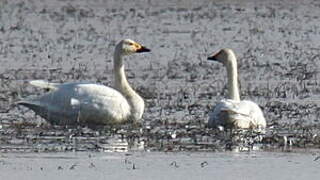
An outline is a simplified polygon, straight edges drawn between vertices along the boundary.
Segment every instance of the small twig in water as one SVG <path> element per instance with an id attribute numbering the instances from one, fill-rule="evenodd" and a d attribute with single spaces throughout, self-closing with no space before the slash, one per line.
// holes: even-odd
<path id="1" fill-rule="evenodd" d="M 316 161 L 320 159 L 320 156 L 318 156 L 313 160 Z"/>
<path id="2" fill-rule="evenodd" d="M 200 164 L 202 168 L 208 165 L 208 163 L 209 162 L 205 161 Z"/>
<path id="3" fill-rule="evenodd" d="M 73 164 L 69 169 L 71 170 L 75 169 L 75 168 L 77 165 L 78 164 Z"/>
<path id="4" fill-rule="evenodd" d="M 170 163 L 170 166 L 173 166 L 177 168 L 180 166 L 178 166 L 176 161 L 174 161 Z"/>
<path id="5" fill-rule="evenodd" d="M 95 168 L 96 166 L 91 162 L 89 166 L 89 168 Z"/>

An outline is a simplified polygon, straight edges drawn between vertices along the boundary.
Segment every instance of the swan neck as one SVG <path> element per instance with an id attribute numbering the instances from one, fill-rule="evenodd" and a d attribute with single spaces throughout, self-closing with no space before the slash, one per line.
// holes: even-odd
<path id="1" fill-rule="evenodd" d="M 232 55 L 228 57 L 229 59 L 227 66 L 228 80 L 228 88 L 229 98 L 233 100 L 240 101 L 239 88 L 238 83 L 238 79 L 237 64 L 236 57 L 233 55 Z"/>
<path id="2" fill-rule="evenodd" d="M 134 91 L 128 82 L 125 73 L 125 68 L 123 62 L 122 55 L 116 50 L 114 58 L 114 66 L 115 84 L 115 88 L 125 97 L 129 104 L 131 108 L 131 115 L 130 119 L 135 121 L 140 119 L 143 113 L 144 105 L 143 99 Z"/>

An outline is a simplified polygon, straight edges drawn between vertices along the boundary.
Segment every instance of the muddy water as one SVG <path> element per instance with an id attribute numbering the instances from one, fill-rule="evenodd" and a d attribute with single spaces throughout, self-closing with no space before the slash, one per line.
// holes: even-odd
<path id="1" fill-rule="evenodd" d="M 207 148 L 208 144 L 216 150 L 220 140 L 205 128 L 208 113 L 215 103 L 226 95 L 226 71 L 220 64 L 210 63 L 205 60 L 208 55 L 223 47 L 233 48 L 238 55 L 242 98 L 256 101 L 262 108 L 267 120 L 269 137 L 266 141 L 272 146 L 276 143 L 285 146 L 284 138 L 289 138 L 288 143 L 301 147 L 318 147 L 319 142 L 319 82 L 318 78 L 320 29 L 319 31 L 320 4 L 317 0 L 293 1 L 288 0 L 263 2 L 251 1 L 213 1 L 205 0 L 197 2 L 186 0 L 175 3 L 168 1 L 142 0 L 133 2 L 123 1 L 70 1 L 58 0 L 28 1 L 0 1 L 0 126 L 2 150 L 12 147 L 20 149 L 34 149 L 34 143 L 42 147 L 44 142 L 51 143 L 50 138 L 63 140 L 68 148 L 68 143 L 74 145 L 71 135 L 75 130 L 68 131 L 48 126 L 44 120 L 34 115 L 32 111 L 14 106 L 14 102 L 22 97 L 44 93 L 29 86 L 24 81 L 32 79 L 44 79 L 54 82 L 89 81 L 112 85 L 112 57 L 114 46 L 120 39 L 131 38 L 152 49 L 152 53 L 132 57 L 126 61 L 127 74 L 132 85 L 144 98 L 147 104 L 142 128 L 147 134 L 141 134 L 141 130 L 127 130 L 122 135 L 134 137 L 140 136 L 144 139 L 137 142 L 149 142 L 149 137 L 156 138 L 148 145 L 163 148 L 158 142 L 169 141 L 170 149 L 176 149 L 174 137 L 178 137 L 178 143 L 187 142 L 183 149 L 188 149 L 190 143 Z M 98 142 L 97 138 L 102 136 L 97 132 L 83 130 L 78 136 L 94 137 L 94 142 Z M 131 132 L 139 134 L 133 136 Z"/>

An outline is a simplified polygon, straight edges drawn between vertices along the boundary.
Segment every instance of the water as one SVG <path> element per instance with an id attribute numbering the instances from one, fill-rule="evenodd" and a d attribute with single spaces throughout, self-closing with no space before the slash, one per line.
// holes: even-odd
<path id="1" fill-rule="evenodd" d="M 320 30 L 319 32 L 320 3 L 315 0 L 294 1 L 286 0 L 254 1 L 248 0 L 239 2 L 228 0 L 217 1 L 205 0 L 199 1 L 183 0 L 178 2 L 149 0 L 129 1 L 106 1 L 102 0 L 90 1 L 39 0 L 29 1 L 0 1 L 0 145 L 1 155 L 0 164 L 1 176 L 7 179 L 15 179 L 24 175 L 28 179 L 43 179 L 43 172 L 49 173 L 49 177 L 64 178 L 72 177 L 83 178 L 86 174 L 98 179 L 109 176 L 118 179 L 129 176 L 142 179 L 159 178 L 156 173 L 169 172 L 163 176 L 175 178 L 196 179 L 201 174 L 204 179 L 214 176 L 229 179 L 236 177 L 247 179 L 268 178 L 288 179 L 315 178 L 318 161 L 313 161 L 316 155 L 311 153 L 288 153 L 298 149 L 319 148 L 319 82 L 318 78 Z M 51 126 L 28 109 L 13 105 L 19 98 L 44 93 L 30 86 L 25 81 L 33 79 L 44 79 L 54 82 L 91 81 L 113 86 L 112 57 L 115 44 L 123 38 L 131 38 L 152 49 L 152 53 L 131 57 L 126 62 L 127 75 L 132 86 L 145 98 L 146 104 L 143 124 L 139 127 L 123 127 L 119 130 L 108 128 L 98 131 L 82 128 Z M 255 142 L 250 133 L 245 134 L 246 142 L 230 138 L 230 134 L 213 130 L 205 129 L 208 113 L 215 103 L 226 95 L 226 71 L 220 64 L 206 62 L 207 56 L 223 47 L 233 48 L 238 56 L 241 90 L 241 98 L 253 100 L 261 106 L 266 117 L 268 125 L 266 135 L 262 142 Z M 180 152 L 168 155 L 143 153 L 131 155 L 137 159 L 137 170 L 132 170 L 132 164 L 124 165 L 125 154 L 114 154 L 116 159 L 106 163 L 103 157 L 110 151 L 153 151 Z M 74 151 L 99 152 L 94 159 L 97 169 L 89 167 L 87 154 L 56 154 L 56 152 Z M 195 153 L 190 156 L 181 152 L 205 152 L 238 151 L 248 151 L 253 149 L 261 149 L 257 154 L 235 153 Z M 119 164 L 116 174 L 111 171 L 104 171 L 106 166 L 113 166 L 114 161 Z M 69 170 L 73 163 L 81 164 L 73 170 Z M 179 169 L 170 165 L 174 160 L 178 163 Z M 283 151 L 287 153 L 274 153 L 262 152 L 261 151 Z M 201 168 L 200 163 L 208 161 L 208 166 Z M 60 158 L 54 155 L 65 157 L 71 155 L 71 159 Z"/>
<path id="2" fill-rule="evenodd" d="M 11 180 L 23 178 L 27 180 L 31 179 L 34 180 L 47 178 L 54 179 L 98 179 L 126 179 L 129 177 L 133 179 L 201 179 L 217 178 L 227 180 L 236 178 L 247 179 L 260 179 L 265 180 L 270 179 L 317 179 L 319 175 L 318 169 L 319 165 L 316 154 L 311 152 L 291 154 L 283 153 L 258 152 L 249 154 L 245 153 L 110 153 L 106 154 L 100 153 L 85 153 L 25 154 L 2 154 L 0 158 L 0 178 Z"/>
<path id="3" fill-rule="evenodd" d="M 307 0 L 302 3 L 296 3 L 292 1 L 272 1 L 268 3 L 248 1 L 244 2 L 222 1 L 182 1 L 174 5 L 170 2 L 145 1 L 131 2 L 96 1 L 92 2 L 80 1 L 75 2 L 61 1 L 54 2 L 48 1 L 17 1 L 1 3 L 1 21 L 2 26 L 0 36 L 2 40 L 0 57 L 1 61 L 1 92 L 0 107 L 2 112 L 17 111 L 10 106 L 18 94 L 24 96 L 41 93 L 22 82 L 32 79 L 44 79 L 56 82 L 91 81 L 112 85 L 112 56 L 115 44 L 121 39 L 129 37 L 151 48 L 152 53 L 131 57 L 127 64 L 127 74 L 131 83 L 145 99 L 147 106 L 144 118 L 145 122 L 164 121 L 181 123 L 206 122 L 207 114 L 215 102 L 225 96 L 225 69 L 219 64 L 206 62 L 206 57 L 221 48 L 226 47 L 234 49 L 239 59 L 239 68 L 241 87 L 241 98 L 254 100 L 262 107 L 269 124 L 279 123 L 298 124 L 318 124 L 318 91 L 319 34 L 318 19 L 320 14 L 318 1 Z"/>

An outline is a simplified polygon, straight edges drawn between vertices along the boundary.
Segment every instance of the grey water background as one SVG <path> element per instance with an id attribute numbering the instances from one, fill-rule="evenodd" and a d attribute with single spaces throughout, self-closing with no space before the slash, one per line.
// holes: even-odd
<path id="1" fill-rule="evenodd" d="M 188 0 L 173 1 L 139 0 L 135 1 L 119 0 L 76 0 L 1 0 L 0 5 L 0 170 L 0 179 L 42 179 L 47 178 L 58 179 L 85 179 L 89 177 L 97 179 L 123 179 L 129 177 L 137 179 L 206 179 L 214 177 L 221 179 L 232 179 L 241 177 L 245 179 L 314 179 L 318 178 L 319 116 L 319 48 L 320 32 L 319 28 L 320 4 L 317 0 L 269 0 L 265 1 L 209 0 L 192 1 Z M 43 79 L 53 82 L 88 81 L 97 82 L 112 86 L 113 82 L 112 67 L 112 60 L 115 43 L 125 38 L 131 38 L 152 49 L 151 53 L 129 57 L 126 61 L 127 75 L 131 84 L 145 99 L 146 107 L 142 126 L 137 128 L 126 126 L 119 130 L 97 131 L 85 128 L 75 128 L 51 126 L 28 109 L 15 106 L 14 102 L 23 97 L 45 93 L 27 84 L 28 80 Z M 206 62 L 207 56 L 223 47 L 233 48 L 237 54 L 241 88 L 241 98 L 253 100 L 259 104 L 263 110 L 268 124 L 267 134 L 262 143 L 263 151 L 244 153 L 216 152 L 228 150 L 237 140 L 225 140 L 228 134 L 206 128 L 208 112 L 214 107 L 215 103 L 226 95 L 226 71 L 220 64 Z M 246 151 L 253 147 L 254 142 L 249 141 L 239 149 Z M 106 151 L 123 151 L 126 153 L 103 153 Z M 147 153 L 143 151 L 162 151 Z"/>
<path id="2" fill-rule="evenodd" d="M 319 175 L 319 161 L 313 161 L 313 154 L 288 154 L 259 152 L 247 154 L 217 153 L 159 153 L 154 152 L 150 153 L 136 153 L 132 155 L 128 155 L 116 153 L 101 154 L 80 152 L 76 154 L 72 153 L 54 154 L 7 154 L 0 163 L 0 170 L 2 179 L 14 180 L 19 179 L 34 180 L 47 178 L 52 179 L 77 179 L 81 180 L 92 179 L 170 179 L 222 179 L 229 180 L 237 178 L 250 180 L 259 179 L 265 180 L 272 179 L 282 179 L 286 180 L 293 179 L 318 179 Z"/>
<path id="3" fill-rule="evenodd" d="M 208 113 L 218 101 L 226 96 L 226 73 L 221 64 L 207 62 L 206 57 L 221 48 L 227 47 L 234 49 L 238 57 L 241 91 L 241 98 L 253 100 L 261 106 L 266 117 L 269 129 L 275 128 L 296 129 L 304 131 L 304 128 L 313 128 L 309 136 L 318 143 L 317 135 L 319 120 L 319 83 L 318 79 L 319 55 L 319 12 L 320 2 L 311 0 L 297 1 L 249 1 L 194 1 L 184 0 L 175 2 L 169 1 L 83 1 L 45 0 L 23 1 L 16 0 L 12 1 L 1 1 L 0 15 L 0 93 L 0 122 L 4 136 L 13 134 L 26 136 L 25 132 L 46 133 L 40 126 L 46 122 L 31 111 L 14 105 L 19 98 L 43 93 L 42 91 L 27 84 L 27 80 L 44 79 L 53 82 L 90 81 L 112 86 L 113 82 L 112 67 L 112 59 L 115 44 L 121 39 L 131 38 L 152 49 L 152 53 L 130 57 L 126 61 L 127 75 L 131 84 L 146 100 L 146 108 L 143 120 L 144 127 L 154 132 L 165 132 L 169 129 L 174 133 L 187 126 L 186 135 L 192 127 L 198 133 L 209 132 L 205 129 Z"/>

